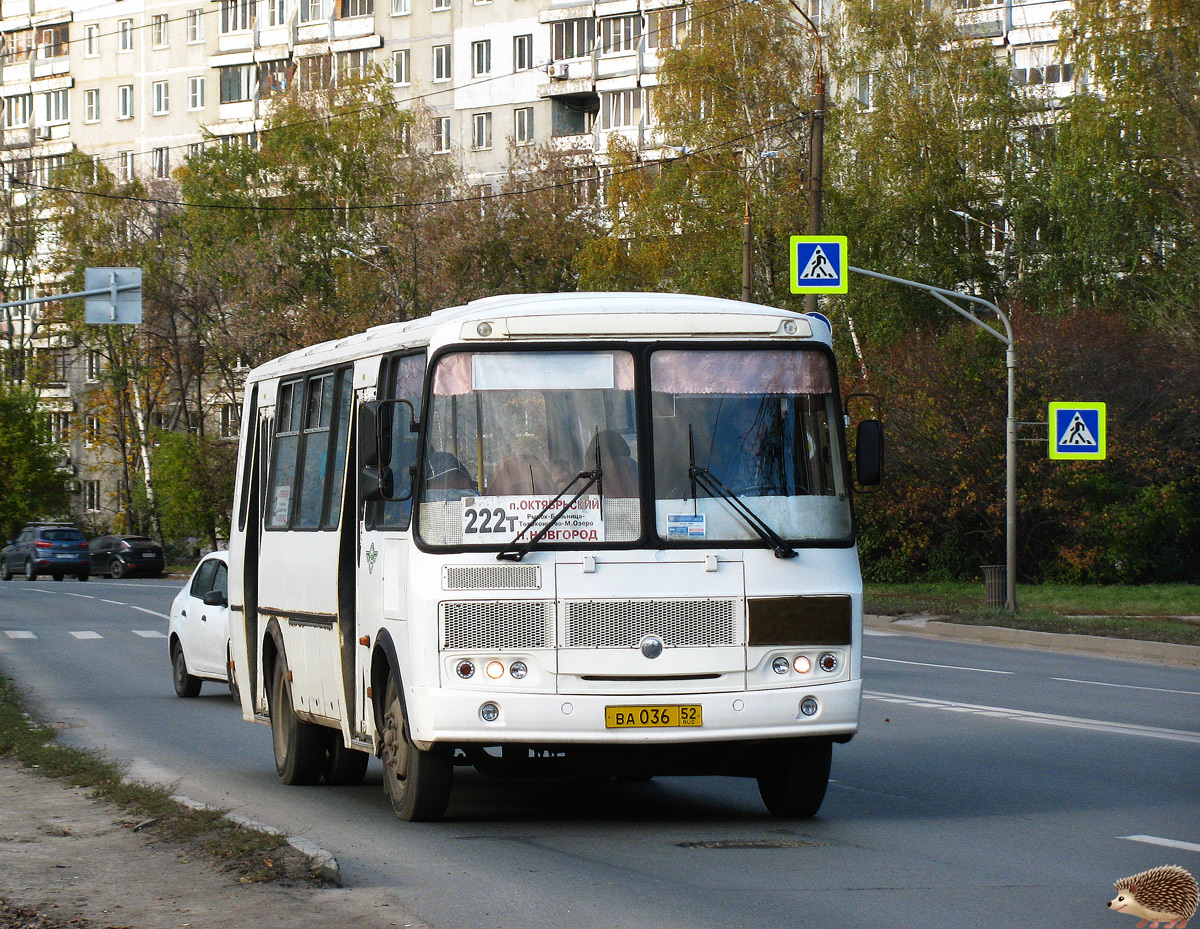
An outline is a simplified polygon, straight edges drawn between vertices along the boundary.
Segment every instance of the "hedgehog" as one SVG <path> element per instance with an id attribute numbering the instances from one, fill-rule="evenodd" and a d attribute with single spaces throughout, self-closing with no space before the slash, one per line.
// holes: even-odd
<path id="1" fill-rule="evenodd" d="M 1188 871 L 1178 865 L 1165 865 L 1116 881 L 1114 885 L 1118 893 L 1107 905 L 1115 911 L 1128 913 L 1141 918 L 1136 929 L 1149 926 L 1154 929 L 1164 922 L 1167 929 L 1184 929 L 1196 910 L 1200 893 L 1197 882 Z"/>

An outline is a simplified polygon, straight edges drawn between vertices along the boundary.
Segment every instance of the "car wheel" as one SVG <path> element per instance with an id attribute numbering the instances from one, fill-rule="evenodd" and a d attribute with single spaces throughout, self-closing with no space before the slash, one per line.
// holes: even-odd
<path id="1" fill-rule="evenodd" d="M 126 572 L 124 563 L 115 557 L 110 560 L 109 569 L 109 575 L 114 579 L 120 579 L 124 577 Z"/>
<path id="2" fill-rule="evenodd" d="M 85 582 L 89 580 L 89 573 L 86 569 L 81 571 L 76 575 L 78 580 L 81 582 Z"/>
<path id="3" fill-rule="evenodd" d="M 173 646 L 171 651 L 172 673 L 175 691 L 180 698 L 193 698 L 199 695 L 202 683 L 201 679 L 192 675 L 188 672 L 185 658 L 182 647 L 177 641 Z"/>
<path id="4" fill-rule="evenodd" d="M 330 742 L 328 729 L 301 720 L 295 715 L 285 661 L 281 656 L 275 663 L 269 700 L 269 711 L 277 772 L 282 783 L 295 786 L 316 784 L 322 775 L 327 749 Z"/>
<path id="5" fill-rule="evenodd" d="M 453 775 L 453 765 L 450 755 L 437 749 L 426 751 L 419 749 L 411 740 L 404 710 L 393 679 L 389 676 L 384 703 L 384 722 L 382 758 L 384 770 L 384 790 L 398 818 L 407 821 L 436 821 L 442 818 L 449 800 Z"/>
<path id="6" fill-rule="evenodd" d="M 53 580 L 60 583 L 63 579 L 63 574 L 59 573 L 53 573 L 52 576 Z"/>
<path id="7" fill-rule="evenodd" d="M 0 559 L 0 578 L 4 581 L 11 581 L 14 575 L 7 561 Z"/>
<path id="8" fill-rule="evenodd" d="M 25 564 L 25 569 L 24 573 L 27 580 L 32 581 L 36 581 L 38 577 L 38 572 L 36 567 L 32 560 L 27 560 Z"/>

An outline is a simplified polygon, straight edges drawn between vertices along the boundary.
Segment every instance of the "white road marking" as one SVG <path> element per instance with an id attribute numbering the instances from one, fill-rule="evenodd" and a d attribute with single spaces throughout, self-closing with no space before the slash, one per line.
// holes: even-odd
<path id="1" fill-rule="evenodd" d="M 154 630 L 131 630 L 137 635 L 144 638 L 164 638 L 168 637 L 164 633 Z"/>
<path id="2" fill-rule="evenodd" d="M 900 633 L 884 630 L 876 630 L 863 628 L 863 633 L 864 637 L 895 637 L 900 635 Z"/>
<path id="3" fill-rule="evenodd" d="M 1075 679 L 1059 678 L 1051 678 L 1056 681 L 1067 682 L 1136 690 L 1150 691 L 1162 693 L 1181 695 L 1200 696 L 1200 692 L 1168 689 L 1144 686 L 1120 684 L 1104 682 Z"/>
<path id="4" fill-rule="evenodd" d="M 863 699 L 955 712 L 969 712 L 979 715 L 1030 723 L 1114 734 L 1139 736 L 1200 745 L 1200 732 L 1195 732 L 1107 721 L 1047 714 L 1002 707 L 979 705 L 879 692 L 864 692 Z"/>
<path id="5" fill-rule="evenodd" d="M 93 631 L 70 631 L 69 635 L 81 640 L 102 639 L 103 637 L 99 634 Z"/>
<path id="6" fill-rule="evenodd" d="M 127 604 L 121 601 L 118 601 L 101 598 L 96 598 L 101 602 L 110 604 L 115 605 L 127 606 Z"/>
<path id="7" fill-rule="evenodd" d="M 5 633 L 8 638 L 13 639 L 36 639 L 37 637 L 32 631 L 12 630 L 6 630 Z"/>
<path id="8" fill-rule="evenodd" d="M 928 667 L 958 670 L 1007 675 L 1015 674 L 1017 672 L 973 667 L 954 666 L 904 660 L 889 658 L 885 658 L 874 656 L 863 656 L 867 660 L 880 661 L 885 662 Z"/>
<path id="9" fill-rule="evenodd" d="M 1148 835 L 1140 835 L 1118 836 L 1117 838 L 1158 846 L 1200 853 L 1200 844 L 1192 843 Z"/>
<path id="10" fill-rule="evenodd" d="M 130 608 L 150 615 L 164 619 L 169 619 L 169 615 L 149 609 L 131 605 Z"/>

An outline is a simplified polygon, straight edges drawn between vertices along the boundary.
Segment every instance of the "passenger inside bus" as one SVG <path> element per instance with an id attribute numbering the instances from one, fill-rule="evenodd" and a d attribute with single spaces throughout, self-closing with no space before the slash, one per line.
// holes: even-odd
<path id="1" fill-rule="evenodd" d="M 619 432 L 608 429 L 597 432 L 587 446 L 583 458 L 583 470 L 590 471 L 596 467 L 598 444 L 600 455 L 599 459 L 602 475 L 600 483 L 604 496 L 628 498 L 638 497 L 639 492 L 638 467 L 632 457 L 629 444 Z"/>

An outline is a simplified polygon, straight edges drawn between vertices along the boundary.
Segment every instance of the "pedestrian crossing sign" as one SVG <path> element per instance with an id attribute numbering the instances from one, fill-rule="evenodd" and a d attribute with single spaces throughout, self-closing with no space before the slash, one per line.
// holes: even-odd
<path id="1" fill-rule="evenodd" d="M 797 294 L 843 294 L 848 292 L 848 261 L 847 236 L 791 236 L 790 241 L 790 258 L 791 292 Z"/>
<path id="2" fill-rule="evenodd" d="M 1106 458 L 1106 407 L 1104 403 L 1057 402 L 1049 404 L 1049 458 L 1054 459 L 1079 460 L 1102 460 Z"/>

